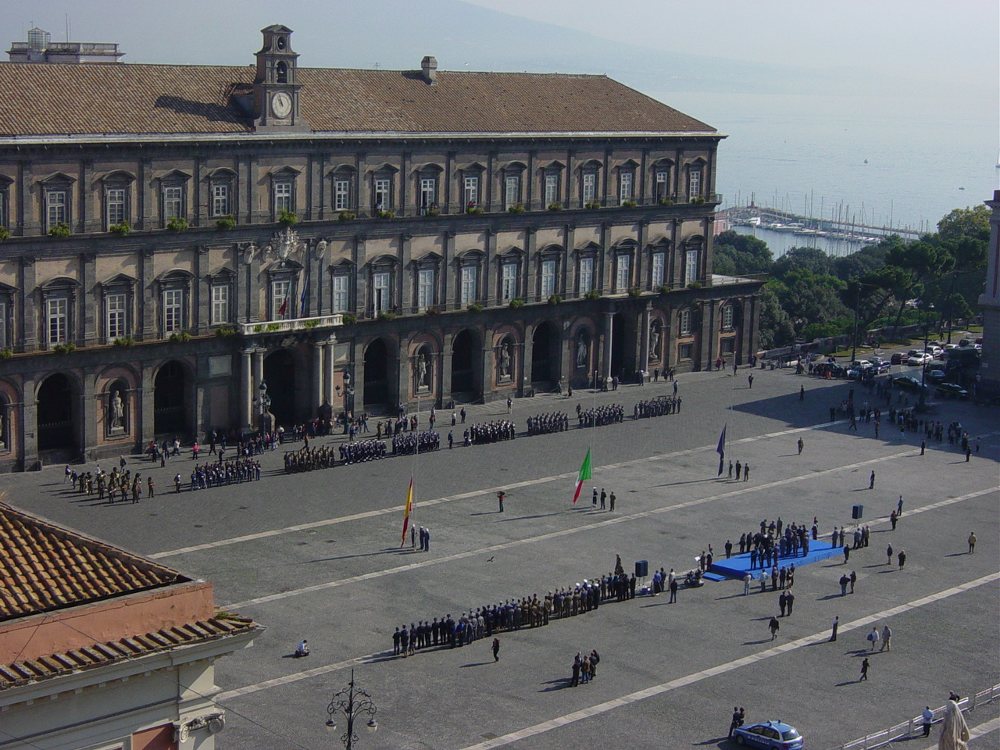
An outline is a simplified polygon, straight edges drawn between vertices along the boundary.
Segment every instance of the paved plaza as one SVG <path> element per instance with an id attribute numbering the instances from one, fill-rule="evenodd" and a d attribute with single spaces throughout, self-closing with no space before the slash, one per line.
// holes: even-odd
<path id="1" fill-rule="evenodd" d="M 526 416 L 564 409 L 573 427 L 566 432 L 285 476 L 281 449 L 265 456 L 262 481 L 174 495 L 171 478 L 190 476 L 191 459 L 141 468 L 159 487 L 155 500 L 111 505 L 69 492 L 60 468 L 0 478 L 9 502 L 215 583 L 217 600 L 267 627 L 252 648 L 218 662 L 216 675 L 227 717 L 223 748 L 338 748 L 345 721 L 332 734 L 325 731 L 327 702 L 354 675 L 378 704 L 378 732 L 362 734 L 354 747 L 391 750 L 490 748 L 729 748 L 726 735 L 733 706 L 745 706 L 748 720 L 782 719 L 799 727 L 811 748 L 826 750 L 944 703 L 951 689 L 965 696 L 1000 682 L 997 605 L 1000 588 L 1000 410 L 947 401 L 932 416 L 946 424 L 957 419 L 981 445 L 970 461 L 946 440 L 920 455 L 920 436 L 883 425 L 877 440 L 871 424 L 830 423 L 829 412 L 854 386 L 856 404 L 875 395 L 856 385 L 795 375 L 791 370 L 755 371 L 752 390 L 744 368 L 735 376 L 717 371 L 680 376 L 681 413 L 632 421 L 633 402 L 672 392 L 670 383 L 517 400 L 511 417 L 523 431 Z M 871 546 L 796 570 L 794 611 L 772 642 L 766 625 L 778 611 L 778 592 L 743 594 L 743 582 L 725 581 L 680 591 L 675 605 L 664 595 L 605 605 L 579 616 L 500 635 L 500 660 L 495 664 L 487 637 L 462 648 L 420 651 L 406 660 L 391 656 L 394 627 L 573 585 L 612 571 L 617 553 L 630 573 L 635 560 L 686 572 L 710 543 L 719 558 L 725 542 L 776 518 L 810 525 L 815 515 L 822 538 L 851 521 L 854 504 L 863 504 Z M 403 501 L 411 473 L 416 481 L 415 523 L 431 530 L 430 552 L 399 547 Z M 625 423 L 577 430 L 574 409 L 616 402 L 626 408 Z M 717 478 L 716 444 L 725 423 L 728 459 L 750 462 L 749 482 Z M 893 649 L 870 654 L 870 680 L 858 682 L 868 631 L 889 622 Z M 574 654 L 600 652 L 598 677 L 587 685 L 568 687 Z M 570 504 L 577 469 L 591 445 L 595 472 L 575 509 Z M 469 408 L 469 422 L 508 418 L 504 402 Z M 593 509 L 590 486 L 617 493 L 615 513 Z M 996 703 L 968 716 L 970 727 L 997 719 Z M 856 593 L 841 597 L 837 579 L 853 570 L 857 575 Z M 906 566 L 886 565 L 886 545 L 906 550 Z M 975 750 L 998 747 L 999 730 L 973 741 Z M 312 645 L 308 659 L 288 658 L 302 637 Z M 887 518 L 902 495 L 905 509 L 894 532 Z M 450 412 L 438 412 L 444 446 Z M 974 530 L 979 540 L 974 554 L 967 554 L 967 537 Z M 496 512 L 498 489 L 506 490 L 505 513 Z M 840 620 L 838 641 L 828 642 L 834 616 Z M 928 741 L 913 740 L 905 746 L 923 750 Z"/>

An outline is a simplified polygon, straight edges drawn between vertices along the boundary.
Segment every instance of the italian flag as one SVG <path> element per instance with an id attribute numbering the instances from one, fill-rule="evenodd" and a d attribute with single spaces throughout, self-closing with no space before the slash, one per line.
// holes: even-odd
<path id="1" fill-rule="evenodd" d="M 401 548 L 405 545 L 409 522 L 412 509 L 414 485 L 413 478 L 411 477 L 408 489 L 404 512 L 404 515 L 402 531 Z"/>
<path id="2" fill-rule="evenodd" d="M 580 496 L 584 483 L 592 478 L 592 466 L 591 451 L 588 447 L 587 453 L 579 471 L 572 502 L 575 504 Z"/>

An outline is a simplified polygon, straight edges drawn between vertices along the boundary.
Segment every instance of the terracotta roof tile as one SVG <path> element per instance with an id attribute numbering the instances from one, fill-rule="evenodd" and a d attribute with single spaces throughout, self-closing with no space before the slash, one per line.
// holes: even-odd
<path id="1" fill-rule="evenodd" d="M 185 645 L 218 639 L 257 630 L 259 626 L 250 619 L 230 616 L 223 620 L 216 618 L 185 625 L 186 637 L 176 642 L 157 633 L 141 634 L 111 642 L 99 643 L 62 653 L 46 655 L 33 660 L 0 665 L 0 691 L 16 686 L 81 670 L 105 666 L 117 662 L 175 648 L 181 642 Z"/>
<path id="2" fill-rule="evenodd" d="M 0 540 L 3 550 L 0 560 L 0 621 L 168 585 L 185 579 L 175 571 L 99 541 L 55 525 L 0 503 Z"/>
<path id="3" fill-rule="evenodd" d="M 426 84 L 418 71 L 300 68 L 297 73 L 302 117 L 314 132 L 494 133 L 499 132 L 714 132 L 714 128 L 607 77 L 588 75 L 440 71 L 437 85 Z M 239 106 L 236 99 L 251 92 L 256 69 L 251 66 L 181 66 L 130 64 L 43 65 L 24 63 L 0 63 L 0 99 L 18 104 L 0 109 L 0 135 L 252 133 L 252 119 Z"/>

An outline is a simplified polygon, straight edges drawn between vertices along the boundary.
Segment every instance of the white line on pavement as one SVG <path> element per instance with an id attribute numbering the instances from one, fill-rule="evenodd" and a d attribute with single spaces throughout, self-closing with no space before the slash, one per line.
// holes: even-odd
<path id="1" fill-rule="evenodd" d="M 360 656 L 347 660 L 260 682 L 220 693 L 214 699 L 221 703 L 227 700 L 298 682 L 389 656 L 388 650 Z M 676 687 L 729 671 L 787 651 L 827 639 L 828 633 L 824 632 L 805 637 L 729 663 L 707 669 L 631 695 L 649 697 L 666 691 L 664 685 Z M 838 626 L 838 633 L 849 632 L 886 618 L 975 588 L 1000 579 L 1000 573 L 995 573 L 956 586 L 906 604 Z M 626 696 L 600 705 L 613 707 L 635 701 Z M 495 747 L 499 745 L 482 745 L 475 748 Z"/>
<path id="2" fill-rule="evenodd" d="M 459 560 L 570 535 L 608 526 L 651 517 L 670 512 L 690 508 L 753 491 L 761 491 L 838 472 L 850 470 L 909 455 L 909 451 L 888 456 L 801 475 L 758 485 L 749 485 L 730 491 L 637 513 L 606 518 L 595 522 L 532 537 L 528 537 L 421 561 L 294 589 L 275 593 L 224 605 L 228 609 L 239 609 L 280 600 L 308 593 L 336 588 L 347 585 Z M 997 488 L 990 488 L 933 504 L 939 507 L 993 492 Z"/>
<path id="3" fill-rule="evenodd" d="M 477 744 L 469 746 L 463 750 L 488 750 L 504 746 L 634 703 L 722 674 L 734 671 L 739 668 L 813 644 L 820 643 L 829 639 L 829 631 L 823 631 L 720 665 L 598 704 Z M 841 633 L 862 628 L 887 618 L 973 589 L 1000 580 L 1000 571 L 927 596 L 899 606 L 858 619 L 838 628 Z"/>
<path id="4" fill-rule="evenodd" d="M 403 506 L 390 507 L 254 533 L 146 555 L 152 559 L 159 559 L 303 531 L 400 512 Z M 576 477 L 576 472 L 565 473 L 505 484 L 500 486 L 475 490 L 414 503 L 415 508 L 422 508 L 455 501 L 469 499 L 483 495 L 491 495 L 502 489 L 506 491 Z M 601 465 L 594 468 L 613 469 L 688 455 L 707 450 L 715 450 L 716 444 L 704 446 L 610 464 Z M 804 428 L 795 428 L 742 439 L 734 442 L 743 443 L 773 438 L 801 432 L 820 430 L 843 423 L 838 421 Z"/>

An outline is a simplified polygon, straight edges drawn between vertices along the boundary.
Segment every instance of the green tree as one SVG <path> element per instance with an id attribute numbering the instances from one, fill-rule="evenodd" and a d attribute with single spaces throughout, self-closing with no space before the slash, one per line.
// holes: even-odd
<path id="1" fill-rule="evenodd" d="M 744 275 L 769 273 L 773 263 L 773 256 L 767 244 L 758 238 L 729 230 L 718 235 L 714 243 L 713 268 L 715 273 L 727 275 Z"/>
<path id="2" fill-rule="evenodd" d="M 771 272 L 776 278 L 783 279 L 794 270 L 807 270 L 814 274 L 829 275 L 834 273 L 833 259 L 820 248 L 796 247 L 791 249 L 774 262 Z"/>
<path id="3" fill-rule="evenodd" d="M 789 345 L 795 341 L 795 328 L 789 316 L 784 310 L 772 285 L 781 283 L 776 281 L 770 281 L 762 287 L 759 302 L 760 306 L 759 329 L 759 342 L 762 349 L 769 349 Z"/>

